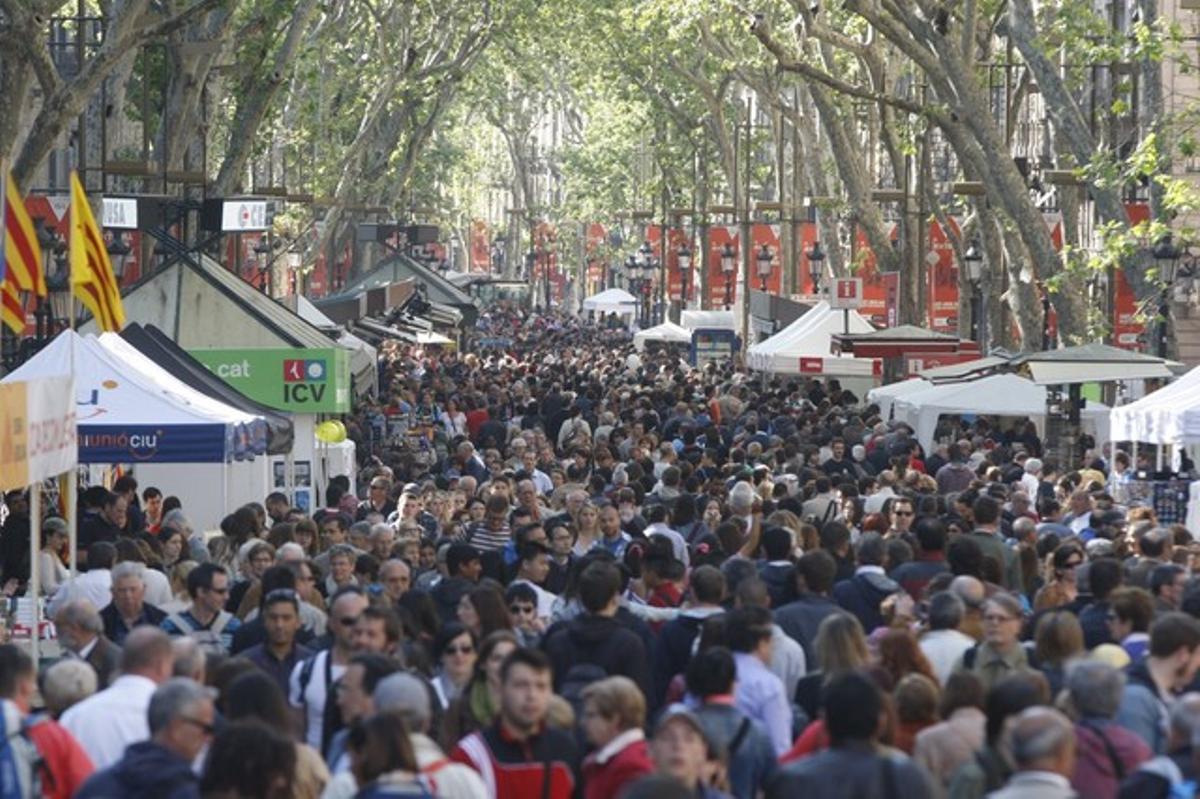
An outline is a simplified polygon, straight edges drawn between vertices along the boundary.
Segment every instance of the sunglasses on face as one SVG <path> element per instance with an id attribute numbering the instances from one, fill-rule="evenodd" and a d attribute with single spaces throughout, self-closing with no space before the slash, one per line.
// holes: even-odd
<path id="1" fill-rule="evenodd" d="M 469 645 L 449 646 L 444 650 L 444 655 L 468 655 L 474 652 L 473 646 L 468 644 Z"/>
<path id="2" fill-rule="evenodd" d="M 516 614 L 532 614 L 535 610 L 533 606 L 513 605 L 509 608 L 511 613 Z"/>

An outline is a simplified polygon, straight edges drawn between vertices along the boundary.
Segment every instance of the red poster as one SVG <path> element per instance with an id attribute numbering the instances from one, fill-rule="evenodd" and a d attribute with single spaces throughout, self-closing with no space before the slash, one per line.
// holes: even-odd
<path id="1" fill-rule="evenodd" d="M 801 357 L 799 360 L 799 370 L 801 374 L 819 374 L 823 372 L 823 357 Z"/>
<path id="2" fill-rule="evenodd" d="M 490 238 L 486 222 L 479 220 L 473 220 L 471 227 L 470 259 L 469 270 L 475 273 L 488 273 L 491 269 L 491 261 Z"/>
<path id="3" fill-rule="evenodd" d="M 927 305 L 930 329 L 940 332 L 958 333 L 958 284 L 959 276 L 955 253 L 951 239 L 936 220 L 931 220 L 928 235 L 928 301 Z M 950 217 L 949 222 L 955 234 L 959 232 L 957 220 Z"/>

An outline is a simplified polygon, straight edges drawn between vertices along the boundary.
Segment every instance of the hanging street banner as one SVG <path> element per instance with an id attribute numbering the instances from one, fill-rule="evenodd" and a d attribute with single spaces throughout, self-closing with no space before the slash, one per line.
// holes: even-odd
<path id="1" fill-rule="evenodd" d="M 51 478 L 75 468 L 78 463 L 78 444 L 74 381 L 69 375 L 0 384 L 0 489 L 7 491 Z"/>
<path id="2" fill-rule="evenodd" d="M 350 393 L 351 387 L 348 351 L 340 348 L 320 349 L 278 349 L 195 349 L 188 352 L 224 381 L 245 395 L 272 408 L 295 413 L 346 413 L 350 411 Z"/>

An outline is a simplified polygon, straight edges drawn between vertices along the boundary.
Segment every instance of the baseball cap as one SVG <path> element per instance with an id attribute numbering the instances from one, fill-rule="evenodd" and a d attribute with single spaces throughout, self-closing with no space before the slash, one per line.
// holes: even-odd
<path id="1" fill-rule="evenodd" d="M 657 735 L 669 725 L 675 723 L 684 723 L 691 727 L 704 741 L 711 758 L 717 749 L 715 743 L 706 731 L 698 716 L 681 704 L 674 704 L 669 707 L 660 717 L 654 728 L 654 734 Z"/>
<path id="2" fill-rule="evenodd" d="M 380 712 L 400 712 L 415 729 L 423 729 L 431 718 L 430 688 L 424 680 L 408 672 L 397 672 L 386 677 L 377 684 L 372 696 L 376 710 Z"/>

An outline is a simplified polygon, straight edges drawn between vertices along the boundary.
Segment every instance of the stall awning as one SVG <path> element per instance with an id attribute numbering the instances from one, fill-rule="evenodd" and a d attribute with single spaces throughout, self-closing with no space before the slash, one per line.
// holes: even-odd
<path id="1" fill-rule="evenodd" d="M 1061 385 L 1139 379 L 1167 379 L 1173 375 L 1168 362 L 1164 359 L 1099 343 L 1090 343 L 1085 345 L 1025 354 L 1014 358 L 1010 363 L 1018 372 L 1027 376 L 1039 385 Z"/>

